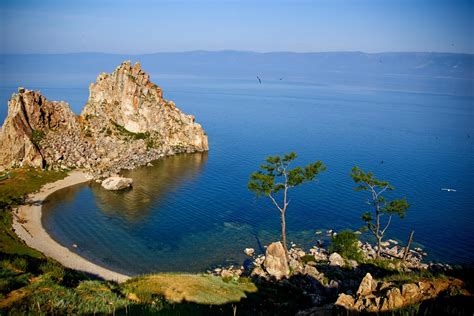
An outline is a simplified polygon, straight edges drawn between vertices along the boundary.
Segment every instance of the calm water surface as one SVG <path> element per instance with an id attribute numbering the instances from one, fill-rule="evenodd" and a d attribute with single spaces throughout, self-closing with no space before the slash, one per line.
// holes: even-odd
<path id="1" fill-rule="evenodd" d="M 107 192 L 95 184 L 77 186 L 59 191 L 52 195 L 45 207 L 43 223 L 55 240 L 95 262 L 123 272 L 134 274 L 157 271 L 203 271 L 212 266 L 225 263 L 242 263 L 245 258 L 242 249 L 249 246 L 263 252 L 262 246 L 279 238 L 279 214 L 267 200 L 255 198 L 246 188 L 249 174 L 256 170 L 266 156 L 295 150 L 299 156 L 296 165 L 322 159 L 329 169 L 316 181 L 290 192 L 292 201 L 287 216 L 289 239 L 304 246 L 314 244 L 318 237 L 314 232 L 319 229 L 357 229 L 362 226 L 361 213 L 366 210 L 366 194 L 354 191 L 349 172 L 354 165 L 373 171 L 380 178 L 389 180 L 397 189 L 387 197 L 406 197 L 411 205 L 405 220 L 396 219 L 387 232 L 388 237 L 405 242 L 411 229 L 415 229 L 415 241 L 429 252 L 430 259 L 459 263 L 473 262 L 474 212 L 474 102 L 472 97 L 384 91 L 286 82 L 265 82 L 261 86 L 252 81 L 193 78 L 175 80 L 153 76 L 156 82 L 164 88 L 166 98 L 173 100 L 183 111 L 193 114 L 209 134 L 210 152 L 180 155 L 154 162 L 154 167 L 140 168 L 123 174 L 134 179 L 134 189 L 126 192 Z M 72 99 L 73 109 L 78 112 L 87 98 L 87 89 L 49 89 L 41 89 L 49 99 Z M 440 188 L 455 188 L 457 192 L 442 192 Z M 3 88 L 2 97 L 11 92 Z"/>

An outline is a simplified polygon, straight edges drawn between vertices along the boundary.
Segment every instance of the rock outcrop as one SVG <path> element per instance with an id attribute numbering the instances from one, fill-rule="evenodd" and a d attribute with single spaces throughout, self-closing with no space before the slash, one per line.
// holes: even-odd
<path id="1" fill-rule="evenodd" d="M 274 242 L 267 247 L 264 264 L 265 270 L 273 277 L 278 280 L 283 278 L 288 277 L 290 272 L 285 253 L 285 251 L 281 242 Z"/>
<path id="2" fill-rule="evenodd" d="M 8 103 L 8 114 L 0 132 L 0 166 L 5 168 L 25 166 L 40 167 L 44 167 L 47 162 L 47 155 L 42 149 L 41 142 L 49 133 L 57 135 L 59 137 L 69 132 L 78 133 L 80 130 L 78 121 L 76 117 L 70 109 L 67 103 L 61 102 L 49 101 L 37 91 L 30 91 L 20 87 L 17 94 L 14 94 Z"/>
<path id="3" fill-rule="evenodd" d="M 24 166 L 60 168 L 84 168 L 97 177 L 111 175 L 123 169 L 131 169 L 167 155 L 185 152 L 208 151 L 207 136 L 202 128 L 191 115 L 186 115 L 177 108 L 173 102 L 164 99 L 160 88 L 150 81 L 149 76 L 143 71 L 138 63 L 133 66 L 128 61 L 123 63 L 111 74 L 98 75 L 97 82 L 90 85 L 90 95 L 81 116 L 76 116 L 65 102 L 49 101 L 37 91 L 30 91 L 22 88 L 10 99 L 8 115 L 0 132 L 0 169 Z"/>
<path id="4" fill-rule="evenodd" d="M 437 297 L 440 293 L 448 290 L 453 291 L 460 291 L 463 285 L 462 281 L 455 279 L 448 279 L 426 280 L 403 284 L 400 286 L 391 282 L 375 281 L 368 272 L 360 284 L 355 297 L 344 293 L 340 293 L 335 305 L 351 311 L 362 312 L 386 312 L 396 310 L 415 303 Z"/>
<path id="5" fill-rule="evenodd" d="M 194 116 L 185 114 L 178 109 L 172 101 L 165 100 L 161 89 L 150 81 L 149 75 L 144 72 L 138 62 L 132 68 L 131 63 L 128 61 L 123 63 L 111 74 L 102 73 L 97 78 L 96 83 L 89 86 L 90 93 L 89 98 L 81 116 L 89 122 L 91 131 L 100 132 L 107 128 L 121 127 L 125 131 L 136 135 L 147 134 L 142 136 L 155 140 L 154 144 L 167 150 L 182 151 L 203 151 L 208 150 L 207 137 L 201 126 L 195 122 Z"/>

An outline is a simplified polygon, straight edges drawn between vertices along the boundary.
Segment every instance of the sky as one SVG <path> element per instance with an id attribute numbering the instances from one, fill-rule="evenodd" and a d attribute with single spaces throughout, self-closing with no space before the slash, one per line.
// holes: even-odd
<path id="1" fill-rule="evenodd" d="M 474 0 L 261 0 L 173 0 L 169 1 L 155 0 L 69 0 L 0 0 L 0 53 L 57 53 L 94 52 L 132 54 L 202 50 L 238 50 L 262 52 L 279 51 L 305 52 L 346 51 L 382 52 L 407 51 L 474 53 Z"/>

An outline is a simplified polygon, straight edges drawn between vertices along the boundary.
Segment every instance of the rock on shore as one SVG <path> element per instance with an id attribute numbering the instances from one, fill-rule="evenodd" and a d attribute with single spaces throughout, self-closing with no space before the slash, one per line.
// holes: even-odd
<path id="1" fill-rule="evenodd" d="M 67 168 L 79 168 L 86 169 L 95 176 L 109 176 L 123 169 L 130 169 L 167 155 L 185 152 L 208 151 L 207 136 L 202 128 L 191 115 L 187 115 L 178 109 L 174 103 L 163 98 L 161 89 L 150 81 L 149 75 L 142 70 L 139 62 L 133 66 L 126 60 L 111 74 L 102 73 L 97 78 L 97 82 L 90 85 L 90 96 L 81 115 L 77 117 L 65 102 L 49 101 L 37 91 L 32 91 L 22 88 L 10 98 L 8 114 L 0 132 L 0 169 L 25 166 L 40 167 L 48 166 L 54 169 Z"/>
<path id="2" fill-rule="evenodd" d="M 459 291 L 462 287 L 462 281 L 448 278 L 431 280 L 425 280 L 399 285 L 392 282 L 378 281 L 374 280 L 369 272 L 360 283 L 359 288 L 355 297 L 344 293 L 340 293 L 335 305 L 351 311 L 362 312 L 370 312 L 375 313 L 392 311 L 417 302 L 434 298 L 440 293 L 449 289 Z"/>
<path id="3" fill-rule="evenodd" d="M 110 177 L 104 180 L 103 180 L 101 184 L 104 189 L 109 190 L 115 191 L 119 190 L 123 190 L 131 187 L 133 182 L 133 179 L 129 178 L 117 177 Z"/>

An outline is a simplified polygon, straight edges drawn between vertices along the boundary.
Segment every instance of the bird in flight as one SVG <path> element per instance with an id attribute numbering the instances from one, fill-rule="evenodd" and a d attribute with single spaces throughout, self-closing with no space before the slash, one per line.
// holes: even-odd
<path id="1" fill-rule="evenodd" d="M 260 80 L 259 76 L 256 76 L 260 84 L 262 83 L 261 78 Z"/>

